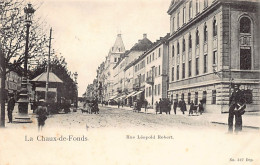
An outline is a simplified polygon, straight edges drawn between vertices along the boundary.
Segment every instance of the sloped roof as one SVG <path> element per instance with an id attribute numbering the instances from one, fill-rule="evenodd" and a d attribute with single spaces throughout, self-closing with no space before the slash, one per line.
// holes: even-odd
<path id="1" fill-rule="evenodd" d="M 41 74 L 32 80 L 30 81 L 41 82 L 46 82 L 47 80 L 47 72 L 45 72 Z M 53 72 L 49 72 L 49 82 L 63 83 L 63 81 L 58 78 Z"/>
<path id="2" fill-rule="evenodd" d="M 141 40 L 139 40 L 139 42 L 134 45 L 130 50 L 131 51 L 145 51 L 150 48 L 153 43 L 147 38 L 146 37 Z"/>
<path id="3" fill-rule="evenodd" d="M 111 50 L 112 53 L 116 52 L 125 52 L 125 47 L 122 39 L 121 34 L 118 34 L 115 42 Z M 119 50 L 120 48 L 120 51 Z"/>

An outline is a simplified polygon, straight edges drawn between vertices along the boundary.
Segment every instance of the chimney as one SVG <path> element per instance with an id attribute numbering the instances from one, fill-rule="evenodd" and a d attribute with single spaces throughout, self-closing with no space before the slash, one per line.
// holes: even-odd
<path id="1" fill-rule="evenodd" d="M 143 35 L 143 38 L 147 38 L 147 34 L 145 32 Z"/>

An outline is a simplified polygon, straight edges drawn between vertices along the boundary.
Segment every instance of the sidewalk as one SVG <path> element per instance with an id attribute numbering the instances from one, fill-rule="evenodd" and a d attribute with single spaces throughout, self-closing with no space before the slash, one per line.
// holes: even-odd
<path id="1" fill-rule="evenodd" d="M 203 120 L 207 121 L 211 123 L 217 124 L 228 125 L 228 113 L 204 113 L 200 116 L 197 116 L 195 115 L 191 117 L 199 117 Z M 246 112 L 242 117 L 243 123 L 243 127 L 255 129 L 260 129 L 260 112 Z M 155 109 L 147 109 L 147 111 L 146 113 L 151 114 L 156 114 Z M 120 109 L 131 110 L 132 112 L 133 108 L 127 107 L 123 107 L 123 109 L 120 105 Z M 117 105 L 113 106 L 110 105 L 106 106 L 102 106 L 104 107 L 117 108 Z M 145 113 L 145 112 L 144 108 L 142 108 L 140 112 L 143 113 Z M 186 111 L 184 116 L 188 116 L 188 111 Z M 180 114 L 180 112 L 177 108 L 177 113 Z M 173 115 L 173 110 L 171 110 L 171 115 Z M 235 118 L 234 116 L 234 120 L 235 122 Z M 163 114 L 165 114 L 164 112 Z"/>

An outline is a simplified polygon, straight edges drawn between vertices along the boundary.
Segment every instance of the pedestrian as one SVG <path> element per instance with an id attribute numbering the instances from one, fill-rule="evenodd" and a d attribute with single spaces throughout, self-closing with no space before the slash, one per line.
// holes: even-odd
<path id="1" fill-rule="evenodd" d="M 176 115 L 176 110 L 178 106 L 178 102 L 176 98 L 174 101 L 173 107 L 175 115 Z"/>
<path id="2" fill-rule="evenodd" d="M 201 116 L 204 111 L 203 102 L 201 99 L 200 102 L 198 106 L 198 110 L 200 114 Z"/>
<path id="3" fill-rule="evenodd" d="M 181 110 L 184 115 L 185 113 L 186 109 L 187 111 L 186 104 L 183 98 L 182 98 L 179 104 Z"/>
<path id="4" fill-rule="evenodd" d="M 159 104 L 157 100 L 155 103 L 156 113 L 156 115 L 158 111 L 159 113 Z"/>
<path id="5" fill-rule="evenodd" d="M 13 94 L 9 94 L 8 105 L 7 107 L 8 115 L 9 122 L 7 123 L 12 123 L 12 115 L 14 108 L 15 104 L 15 100 Z"/>
<path id="6" fill-rule="evenodd" d="M 193 114 L 194 105 L 193 100 L 192 100 L 190 104 L 189 115 L 189 116 Z"/>
<path id="7" fill-rule="evenodd" d="M 233 119 L 235 115 L 235 132 L 238 133 L 240 131 L 242 131 L 242 115 L 243 115 L 245 111 L 244 111 L 245 106 L 240 106 L 245 104 L 245 100 L 243 92 L 239 89 L 239 85 L 237 84 L 234 85 L 234 90 L 229 100 L 229 104 L 230 106 L 229 110 L 228 125 L 228 130 L 231 134 L 233 131 Z M 241 107 L 244 107 L 242 110 L 243 110 L 243 112 L 237 111 L 241 109 Z"/>
<path id="8" fill-rule="evenodd" d="M 118 108 L 120 108 L 120 101 L 118 99 L 117 105 L 118 103 Z"/>
<path id="9" fill-rule="evenodd" d="M 161 97 L 159 100 L 159 109 L 160 113 L 158 114 L 162 114 L 162 107 L 163 105 Z"/>
<path id="10" fill-rule="evenodd" d="M 40 100 L 39 102 L 39 106 L 37 107 L 36 114 L 38 115 L 37 119 L 38 117 L 38 131 L 42 131 L 43 126 L 45 125 L 45 121 L 47 118 L 47 108 L 45 104 L 44 100 Z"/>

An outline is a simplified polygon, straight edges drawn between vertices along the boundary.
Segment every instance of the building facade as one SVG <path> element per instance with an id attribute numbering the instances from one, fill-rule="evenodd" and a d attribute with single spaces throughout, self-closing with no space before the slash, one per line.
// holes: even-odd
<path id="1" fill-rule="evenodd" d="M 259 93 L 259 73 L 260 69 L 259 62 L 259 38 L 257 33 L 259 30 L 259 23 L 257 7 L 260 4 L 254 0 L 243 1 L 219 0 L 206 0 L 202 1 L 196 0 L 186 0 L 182 1 L 172 1 L 168 11 L 170 18 L 171 35 L 169 39 L 169 85 L 168 96 L 169 98 L 178 100 L 182 97 L 188 105 L 192 100 L 197 104 L 201 99 L 205 104 L 205 112 L 224 112 L 228 111 L 229 103 L 229 98 L 232 92 L 232 84 L 239 84 L 241 89 L 246 92 L 247 110 L 258 110 L 260 102 Z"/>

